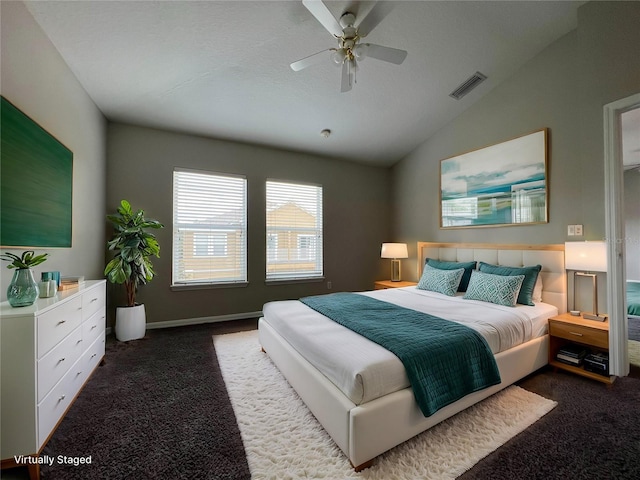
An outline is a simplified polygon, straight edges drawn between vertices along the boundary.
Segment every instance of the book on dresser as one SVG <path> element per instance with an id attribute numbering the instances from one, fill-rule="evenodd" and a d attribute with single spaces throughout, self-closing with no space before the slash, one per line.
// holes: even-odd
<path id="1" fill-rule="evenodd" d="M 582 365 L 584 359 L 589 352 L 587 348 L 579 345 L 573 344 L 567 344 L 559 349 L 556 355 L 556 359 L 561 362 L 567 364 L 571 365 L 578 366 Z"/>

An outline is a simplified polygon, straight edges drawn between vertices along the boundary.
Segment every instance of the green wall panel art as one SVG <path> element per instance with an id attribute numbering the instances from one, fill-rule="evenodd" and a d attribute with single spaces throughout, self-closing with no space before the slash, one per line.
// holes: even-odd
<path id="1" fill-rule="evenodd" d="M 72 231 L 72 205 L 73 153 L 2 96 L 0 107 L 1 118 L 0 131 L 1 142 L 0 151 L 0 245 L 4 247 L 71 247 Z"/>

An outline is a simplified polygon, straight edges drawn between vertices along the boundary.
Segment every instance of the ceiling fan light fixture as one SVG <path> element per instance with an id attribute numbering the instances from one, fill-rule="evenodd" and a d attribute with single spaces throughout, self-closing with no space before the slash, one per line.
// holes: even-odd
<path id="1" fill-rule="evenodd" d="M 332 56 L 333 61 L 338 65 L 342 64 L 347 56 L 347 53 L 345 49 L 341 48 L 340 49 L 336 49 L 336 50 Z"/>
<path id="2" fill-rule="evenodd" d="M 359 61 L 361 61 L 366 58 L 368 49 L 368 44 L 359 44 L 355 47 L 354 52 L 355 58 Z"/>

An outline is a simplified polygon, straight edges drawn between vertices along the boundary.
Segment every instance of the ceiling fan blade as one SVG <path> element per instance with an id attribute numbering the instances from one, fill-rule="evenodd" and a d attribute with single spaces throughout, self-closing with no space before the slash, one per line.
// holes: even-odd
<path id="1" fill-rule="evenodd" d="M 393 8 L 392 2 L 381 1 L 376 3 L 364 19 L 359 24 L 357 28 L 358 34 L 361 37 L 365 37 L 390 13 Z"/>
<path id="2" fill-rule="evenodd" d="M 328 49 L 316 53 L 299 60 L 290 64 L 291 69 L 295 71 L 299 71 L 310 66 L 321 62 L 322 61 L 330 59 L 328 53 L 335 49 Z"/>
<path id="3" fill-rule="evenodd" d="M 341 93 L 349 92 L 352 88 L 352 72 L 348 60 L 343 63 L 342 69 L 341 84 Z"/>
<path id="4" fill-rule="evenodd" d="M 407 56 L 407 52 L 403 50 L 392 48 L 374 44 L 364 44 L 367 48 L 366 56 L 394 64 L 399 65 L 404 61 Z"/>
<path id="5" fill-rule="evenodd" d="M 322 1 L 318 0 L 303 0 L 303 4 L 310 12 L 322 25 L 326 29 L 334 36 L 341 37 L 343 33 L 341 26 Z"/>

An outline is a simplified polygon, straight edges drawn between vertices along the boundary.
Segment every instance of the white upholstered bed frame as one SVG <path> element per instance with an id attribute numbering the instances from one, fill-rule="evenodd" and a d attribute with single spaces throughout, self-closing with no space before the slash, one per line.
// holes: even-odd
<path id="1" fill-rule="evenodd" d="M 262 317 L 259 322 L 259 337 L 262 347 L 321 424 L 357 470 L 370 466 L 375 457 L 493 394 L 540 368 L 548 363 L 548 334 L 495 355 L 502 379 L 500 384 L 471 394 L 440 410 L 430 417 L 424 417 L 416 403 L 410 387 L 356 406 L 341 391 L 282 338 Z M 566 312 L 566 287 L 563 245 L 514 245 L 438 243 L 418 242 L 418 271 L 420 276 L 426 257 L 452 261 L 465 261 L 476 260 L 494 264 L 511 266 L 542 265 L 543 301 L 556 306 L 561 313 Z"/>

